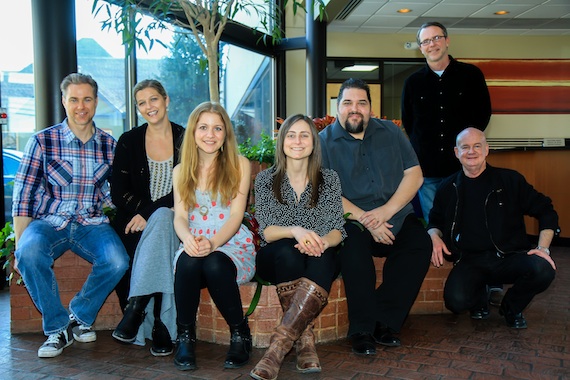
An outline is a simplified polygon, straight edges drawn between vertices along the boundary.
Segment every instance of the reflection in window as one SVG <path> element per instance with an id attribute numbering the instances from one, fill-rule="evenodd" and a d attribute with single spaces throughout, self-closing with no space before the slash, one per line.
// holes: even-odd
<path id="1" fill-rule="evenodd" d="M 105 14 L 94 16 L 91 12 L 91 1 L 76 0 L 77 55 L 78 71 L 90 75 L 97 81 L 99 89 L 97 110 L 94 119 L 97 127 L 102 129 L 109 133 L 117 139 L 123 133 L 125 126 L 125 84 L 124 49 L 120 36 L 113 31 L 102 31 L 100 22 L 105 19 Z"/>
<path id="2" fill-rule="evenodd" d="M 201 50 L 195 40 L 194 36 L 187 34 L 171 34 L 169 40 L 161 39 L 169 49 L 164 49 L 161 56 L 155 55 L 154 48 L 147 53 L 141 50 L 137 50 L 137 82 L 146 79 L 155 79 L 161 82 L 169 95 L 170 101 L 168 114 L 171 121 L 186 127 L 189 115 L 196 106 L 202 102 L 209 100 L 207 61 L 206 57 Z M 139 115 L 139 125 L 145 123 L 144 119 Z"/>
<path id="3" fill-rule="evenodd" d="M 221 96 L 235 128 L 238 143 L 243 143 L 249 136 L 255 143 L 259 139 L 261 132 L 271 135 L 275 125 L 273 111 L 274 100 L 272 60 L 268 57 L 229 44 L 225 44 L 223 48 L 222 74 L 221 83 Z"/>

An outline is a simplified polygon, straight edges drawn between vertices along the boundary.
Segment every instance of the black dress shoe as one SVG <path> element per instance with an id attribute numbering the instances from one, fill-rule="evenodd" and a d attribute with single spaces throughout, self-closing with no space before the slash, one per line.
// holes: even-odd
<path id="1" fill-rule="evenodd" d="M 476 309 L 470 311 L 470 315 L 471 319 L 479 320 L 488 319 L 490 314 L 488 307 L 485 307 Z"/>
<path id="2" fill-rule="evenodd" d="M 397 347 L 401 345 L 400 341 L 397 337 L 393 336 L 391 332 L 387 327 L 383 327 L 377 322 L 373 337 L 375 342 L 378 344 L 390 347 Z"/>
<path id="3" fill-rule="evenodd" d="M 509 310 L 506 305 L 502 303 L 499 309 L 500 315 L 504 316 L 506 322 L 509 327 L 516 329 L 527 329 L 527 324 L 525 319 L 521 312 L 516 314 Z"/>
<path id="4" fill-rule="evenodd" d="M 352 345 L 352 352 L 358 355 L 375 355 L 376 351 L 375 342 L 371 334 L 367 333 L 358 333 L 350 337 Z"/>

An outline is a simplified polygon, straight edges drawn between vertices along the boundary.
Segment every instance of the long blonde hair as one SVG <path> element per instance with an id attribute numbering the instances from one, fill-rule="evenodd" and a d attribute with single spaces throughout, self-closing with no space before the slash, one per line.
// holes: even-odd
<path id="1" fill-rule="evenodd" d="M 211 194 L 212 198 L 216 199 L 220 194 L 222 204 L 226 204 L 238 194 L 241 178 L 241 171 L 238 156 L 238 149 L 235 134 L 229 117 L 226 111 L 219 103 L 211 102 L 203 102 L 194 109 L 189 117 L 181 148 L 180 161 L 180 174 L 176 185 L 182 202 L 189 209 L 193 209 L 196 201 L 195 192 L 199 182 L 199 161 L 198 150 L 195 138 L 195 132 L 198 121 L 202 113 L 213 113 L 219 115 L 224 123 L 226 135 L 223 144 L 218 153 L 211 169 L 207 183 L 207 189 Z"/>

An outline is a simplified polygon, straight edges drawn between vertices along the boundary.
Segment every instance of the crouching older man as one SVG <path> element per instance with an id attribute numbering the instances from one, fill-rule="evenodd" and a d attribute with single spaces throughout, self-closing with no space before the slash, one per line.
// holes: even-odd
<path id="1" fill-rule="evenodd" d="M 556 267 L 550 255 L 549 247 L 555 233 L 559 231 L 557 215 L 549 198 L 534 189 L 521 174 L 513 170 L 492 167 L 485 162 L 489 149 L 484 133 L 476 128 L 467 128 L 457 135 L 455 153 L 462 166 L 462 170 L 447 178 L 438 189 L 430 215 L 428 229 L 433 245 L 431 264 L 437 267 L 442 266 L 444 258 L 454 260 L 454 265 L 445 284 L 444 297 L 446 307 L 456 314 L 469 310 L 473 319 L 487 319 L 489 314 L 486 284 L 491 283 L 513 284 L 504 297 L 499 309 L 509 327 L 523 330 L 528 324 L 521 313 L 536 295 L 546 290 L 554 279 Z M 532 245 L 527 237 L 523 215 L 534 217 L 539 221 L 539 238 L 537 247 Z"/>

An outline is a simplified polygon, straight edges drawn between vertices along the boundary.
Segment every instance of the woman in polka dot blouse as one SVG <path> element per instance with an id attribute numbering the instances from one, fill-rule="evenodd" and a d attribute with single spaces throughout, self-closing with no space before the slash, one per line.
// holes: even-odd
<path id="1" fill-rule="evenodd" d="M 327 303 L 328 293 L 337 273 L 336 246 L 341 242 L 345 235 L 340 182 L 338 175 L 333 170 L 321 168 L 321 152 L 317 129 L 311 119 L 303 115 L 295 115 L 286 119 L 280 129 L 276 144 L 275 165 L 259 174 L 255 179 L 256 216 L 259 226 L 262 247 L 257 256 L 257 271 L 260 277 L 275 284 L 284 315 L 280 324 L 271 338 L 271 345 L 261 360 L 251 372 L 253 378 L 263 380 L 276 378 L 284 357 L 296 341 L 297 369 L 305 373 L 322 371 L 316 351 L 312 323 Z"/>

